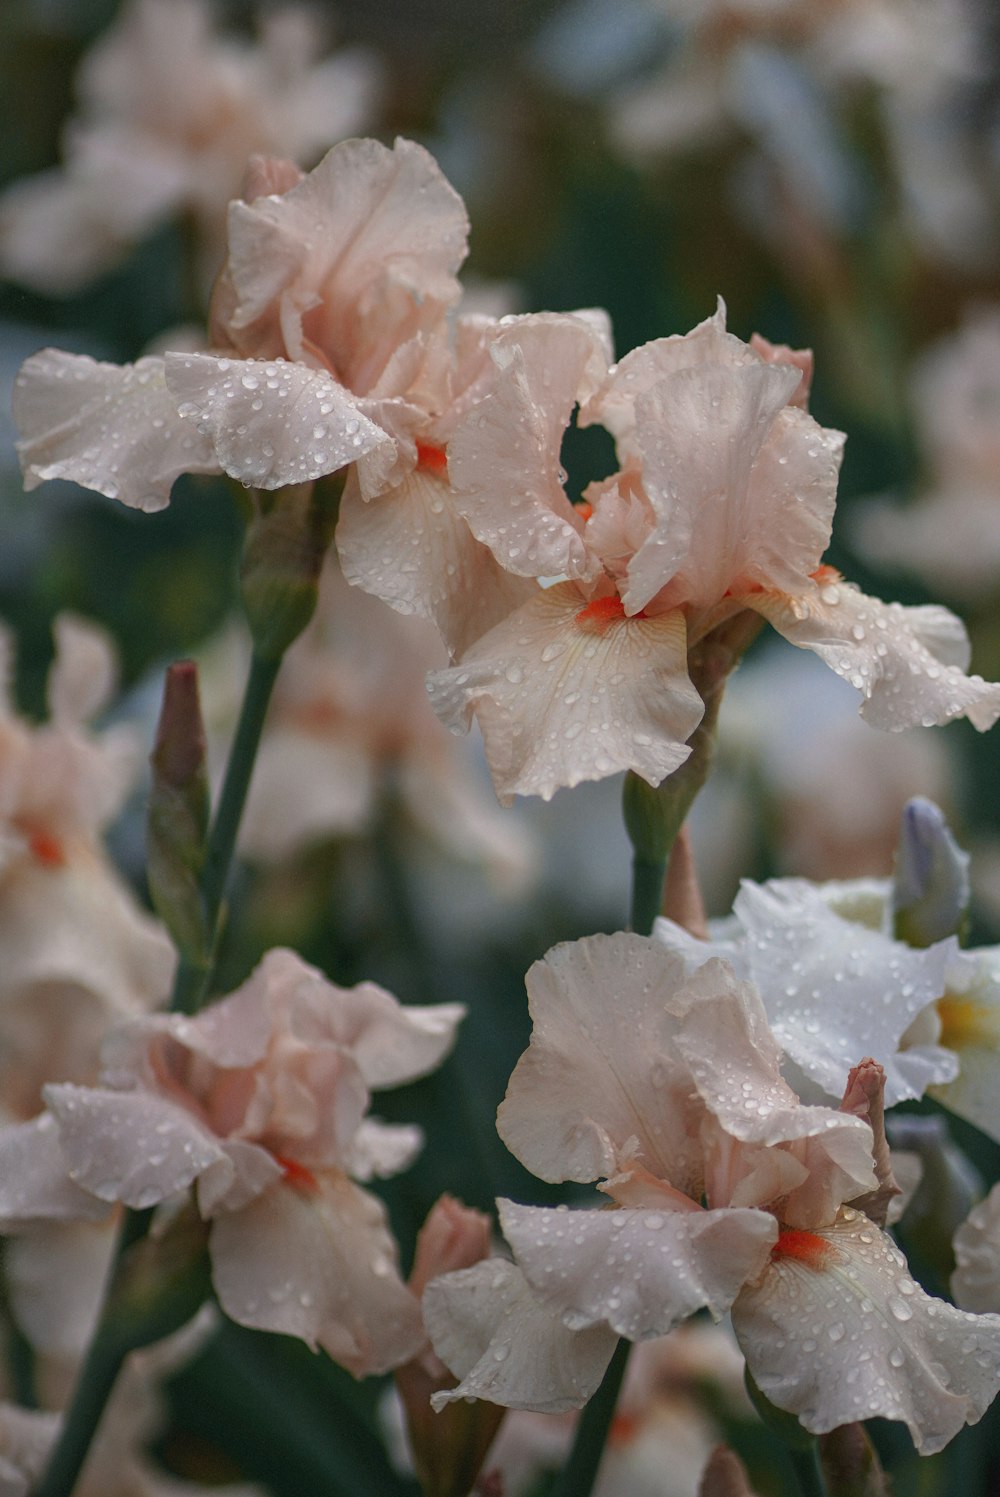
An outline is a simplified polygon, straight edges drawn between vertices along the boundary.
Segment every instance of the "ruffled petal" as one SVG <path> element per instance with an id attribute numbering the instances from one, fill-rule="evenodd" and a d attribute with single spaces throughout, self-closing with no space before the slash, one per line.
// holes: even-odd
<path id="1" fill-rule="evenodd" d="M 517 1266 L 495 1257 L 467 1269 L 435 1278 L 426 1288 L 422 1302 L 424 1322 L 437 1354 L 460 1380 L 456 1388 L 434 1394 L 431 1403 L 438 1409 L 461 1398 L 480 1398 L 508 1407 L 558 1413 L 581 1407 L 598 1387 L 617 1344 L 617 1336 L 602 1324 L 582 1332 L 572 1332 L 534 1296 Z"/>
<path id="2" fill-rule="evenodd" d="M 769 1267 L 758 1283 L 745 1289 L 733 1306 L 733 1323 L 750 1370 L 762 1392 L 780 1408 L 797 1415 L 806 1429 L 815 1434 L 874 1417 L 905 1421 L 921 1454 L 938 1452 L 965 1424 L 978 1422 L 1000 1387 L 1000 1316 L 975 1316 L 927 1295 L 910 1276 L 904 1259 L 893 1243 L 864 1216 L 846 1209 L 833 1225 L 815 1231 L 783 1233 Z"/>
<path id="3" fill-rule="evenodd" d="M 817 487 L 822 500 L 815 515 L 809 505 L 794 507 L 791 496 L 751 484 L 751 474 L 768 440 L 780 449 L 786 423 L 796 418 L 782 415 L 779 431 L 772 432 L 797 381 L 793 371 L 757 362 L 753 365 L 697 367 L 669 375 L 636 402 L 636 434 L 645 490 L 657 522 L 628 566 L 628 586 L 622 595 L 629 613 L 640 610 L 675 577 L 679 600 L 712 606 L 745 571 L 773 567 L 796 582 L 801 578 L 783 560 L 784 533 L 777 528 L 796 520 L 804 533 L 798 541 L 791 531 L 795 553 L 807 552 L 814 568 L 828 536 L 835 495 L 836 465 L 824 464 L 825 481 Z M 819 451 L 822 430 L 809 450 Z M 762 539 L 773 533 L 772 545 Z"/>
<path id="4" fill-rule="evenodd" d="M 669 1211 L 620 1209 L 609 1211 L 535 1208 L 499 1201 L 501 1227 L 530 1286 L 548 1308 L 559 1313 L 566 1328 L 578 1331 L 602 1324 L 633 1341 L 663 1335 L 696 1311 L 707 1307 L 717 1320 L 726 1312 L 746 1281 L 762 1274 L 779 1231 L 775 1217 L 763 1210 Z"/>
<path id="5" fill-rule="evenodd" d="M 587 603 L 573 583 L 547 588 L 477 642 L 455 667 L 429 675 L 428 686 L 436 712 L 456 732 L 477 717 L 498 796 L 506 803 L 516 794 L 536 794 L 547 800 L 557 789 L 630 769 L 656 785 L 688 758 L 687 740 L 703 716 L 703 702 L 687 676 L 685 621 L 678 612 L 647 618 L 590 619 L 581 616 Z"/>
<path id="6" fill-rule="evenodd" d="M 54 1120 L 47 1112 L 28 1122 L 0 1130 L 0 1226 L 4 1232 L 15 1231 L 42 1222 L 101 1221 L 109 1215 L 107 1202 L 81 1188 L 70 1178 Z"/>
<path id="7" fill-rule="evenodd" d="M 573 316 L 546 315 L 518 320 L 500 332 L 490 351 L 496 368 L 495 389 L 474 407 L 448 444 L 449 475 L 458 512 L 464 515 L 475 536 L 487 545 L 505 569 L 526 577 L 564 576 L 592 582 L 602 572 L 599 558 L 588 550 L 583 537 L 584 522 L 565 496 L 560 458 L 561 444 L 574 404 L 595 388 L 603 371 L 605 350 L 590 324 Z"/>
<path id="8" fill-rule="evenodd" d="M 792 1225 L 831 1220 L 841 1202 L 876 1187 L 872 1155 L 873 1133 L 865 1121 L 827 1107 L 802 1105 L 780 1074 L 782 1052 L 769 1028 L 762 1000 L 754 987 L 736 982 L 726 964 L 713 960 L 691 977 L 682 994 L 689 1004 L 675 1045 L 686 1059 L 697 1091 L 730 1138 L 765 1149 L 788 1144 L 808 1172 L 802 1184 L 788 1194 L 782 1206 L 784 1219 Z M 775 1198 L 768 1193 L 753 1199 L 740 1198 L 743 1205 L 763 1205 Z M 760 1162 L 751 1151 L 746 1158 L 756 1168 Z"/>
<path id="9" fill-rule="evenodd" d="M 166 507 L 174 480 L 182 473 L 217 474 L 222 470 L 211 441 L 181 415 L 165 381 L 163 359 L 148 356 L 131 365 L 119 366 L 47 348 L 28 359 L 17 377 L 13 399 L 13 415 L 22 437 L 17 446 L 28 490 L 49 479 L 69 479 L 140 510 L 153 511 Z"/>
<path id="10" fill-rule="evenodd" d="M 210 1244 L 215 1288 L 224 1311 L 241 1325 L 296 1336 L 314 1348 L 320 1346 L 357 1377 L 384 1372 L 414 1356 L 424 1343 L 418 1303 L 399 1278 L 396 1249 L 381 1202 L 341 1175 L 327 1175 L 310 1186 L 277 1185 L 242 1211 L 217 1216 L 211 1229 Z"/>
<path id="11" fill-rule="evenodd" d="M 673 997 L 685 978 L 681 961 L 643 936 L 620 932 L 558 945 L 530 968 L 526 982 L 534 1027 L 529 1048 L 519 1060 L 498 1113 L 497 1129 L 509 1149 L 530 1171 L 545 1180 L 591 1181 L 617 1173 L 627 1145 L 652 1172 L 686 1193 L 700 1191 L 700 1147 L 697 1140 L 698 1105 L 692 1106 L 690 1073 L 671 1048 L 677 1025 Z"/>
<path id="12" fill-rule="evenodd" d="M 367 418 L 350 395 L 328 373 L 281 360 L 236 360 L 208 354 L 167 354 L 164 374 L 181 416 L 192 429 L 207 433 L 223 471 L 249 486 L 271 489 L 312 480 L 334 472 L 364 456 L 378 453 L 387 474 L 395 458 L 395 444 L 387 433 Z"/>
<path id="13" fill-rule="evenodd" d="M 774 1037 L 805 1074 L 832 1096 L 841 1096 L 848 1070 L 865 1054 L 880 1062 L 886 1074 L 886 1106 L 921 1096 L 930 1082 L 948 1082 L 958 1073 L 954 1054 L 934 1044 L 902 1049 L 902 1037 L 915 1017 L 944 993 L 946 969 L 957 954 L 956 942 L 949 940 L 919 951 L 836 915 L 821 892 L 802 882 L 757 885 L 745 880 L 733 908 L 747 934 L 749 974 L 761 993 Z"/>
<path id="14" fill-rule="evenodd" d="M 935 605 L 908 607 L 871 598 L 838 578 L 789 595 L 769 592 L 749 593 L 741 600 L 764 615 L 791 643 L 811 650 L 864 694 L 861 715 L 875 727 L 895 731 L 919 725 L 934 726 L 965 715 L 980 732 L 990 728 L 1000 715 L 1000 686 L 963 673 L 968 660 L 968 643 L 963 624 L 947 610 Z"/>
<path id="15" fill-rule="evenodd" d="M 391 489 L 366 502 L 356 484 L 349 483 L 343 496 L 336 534 L 337 547 L 346 580 L 384 600 L 399 613 L 433 619 L 453 657 L 525 602 L 535 590 L 532 583 L 503 570 L 488 548 L 477 540 L 459 511 L 446 478 L 418 467 Z"/>
<path id="16" fill-rule="evenodd" d="M 364 982 L 345 990 L 323 980 L 326 1014 L 312 1014 L 312 1019 L 321 1019 L 324 1033 L 349 1050 L 367 1085 L 374 1089 L 398 1086 L 422 1077 L 437 1067 L 454 1046 L 458 1026 L 467 1011 L 463 1004 L 404 1005 L 376 983 Z M 296 1030 L 305 1038 L 320 1037 L 321 1031 L 312 1029 L 309 1015 L 300 1010 L 296 1015 Z"/>
<path id="17" fill-rule="evenodd" d="M 423 1146 L 424 1136 L 422 1129 L 416 1125 L 388 1125 L 376 1119 L 365 1118 L 359 1125 L 345 1152 L 344 1166 L 353 1178 L 366 1182 L 374 1178 L 390 1178 L 411 1164 Z"/>
<path id="18" fill-rule="evenodd" d="M 60 1146 L 71 1178 L 102 1201 L 119 1201 L 136 1209 L 146 1209 L 186 1188 L 199 1175 L 213 1165 L 233 1171 L 222 1144 L 185 1109 L 148 1091 L 122 1092 L 66 1085 L 46 1086 L 45 1099 L 58 1125 Z"/>
<path id="19" fill-rule="evenodd" d="M 399 344 L 435 320 L 460 294 L 455 274 L 465 254 L 468 222 L 462 202 L 429 153 L 413 142 L 398 139 L 391 150 L 373 140 L 347 140 L 334 147 L 313 171 L 282 196 L 231 205 L 229 215 L 229 256 L 223 277 L 231 295 L 223 329 L 242 352 L 272 356 L 285 353 L 297 359 L 304 350 L 303 318 L 309 313 L 308 341 L 327 355 L 338 378 L 358 393 L 368 393 Z"/>

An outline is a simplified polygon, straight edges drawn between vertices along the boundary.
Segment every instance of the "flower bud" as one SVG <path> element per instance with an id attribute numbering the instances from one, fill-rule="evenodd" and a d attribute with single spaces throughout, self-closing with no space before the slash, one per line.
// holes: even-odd
<path id="1" fill-rule="evenodd" d="M 455 1379 L 428 1346 L 424 1352 L 396 1370 L 396 1385 L 403 1404 L 413 1458 L 425 1497 L 465 1497 L 471 1488 L 506 1410 L 484 1401 L 451 1403 L 438 1414 L 430 1408 L 431 1393 L 455 1386 Z M 490 1218 L 446 1195 L 437 1200 L 419 1234 L 409 1288 L 419 1297 L 430 1280 L 444 1273 L 469 1268 L 489 1255 L 491 1227 Z"/>
<path id="2" fill-rule="evenodd" d="M 247 530 L 241 569 L 242 594 L 256 653 L 262 660 L 277 661 L 305 628 L 315 612 L 320 571 L 335 527 L 341 484 L 329 481 L 288 486 L 271 492 L 259 491 L 254 495 L 254 512 Z"/>
<path id="3" fill-rule="evenodd" d="M 152 777 L 147 824 L 147 874 L 151 899 L 181 953 L 197 961 L 207 953 L 208 933 L 199 881 L 204 856 L 209 810 L 209 796 L 205 761 L 205 737 L 199 702 L 197 668 L 193 662 L 183 661 L 169 666 L 166 673 L 162 707 L 151 759 Z"/>
<path id="4" fill-rule="evenodd" d="M 820 1465 L 830 1491 L 841 1497 L 890 1497 L 890 1489 L 875 1450 L 862 1424 L 856 1423 L 842 1426 L 820 1437 L 818 1443 Z"/>
<path id="5" fill-rule="evenodd" d="M 719 1445 L 714 1449 L 704 1470 L 698 1490 L 698 1497 L 754 1497 L 747 1472 L 743 1464 L 733 1451 L 724 1445 Z"/>
<path id="6" fill-rule="evenodd" d="M 940 809 L 931 801 L 918 797 L 907 802 L 902 814 L 893 885 L 894 934 L 914 947 L 926 947 L 950 935 L 960 933 L 965 923 L 970 899 L 969 855 L 958 847 Z"/>

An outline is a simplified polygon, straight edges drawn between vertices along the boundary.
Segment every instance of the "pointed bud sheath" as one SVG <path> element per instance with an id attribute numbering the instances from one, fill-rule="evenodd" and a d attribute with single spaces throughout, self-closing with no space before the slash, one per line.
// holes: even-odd
<path id="1" fill-rule="evenodd" d="M 272 491 L 255 491 L 254 512 L 247 531 L 241 568 L 242 595 L 257 656 L 264 661 L 278 661 L 308 624 L 316 607 L 319 574 L 334 531 L 343 479 L 335 479 L 294 485 Z"/>
<path id="2" fill-rule="evenodd" d="M 958 847 L 940 809 L 932 801 L 917 797 L 908 802 L 902 813 L 893 887 L 894 935 L 912 946 L 924 948 L 952 934 L 960 934 L 966 921 L 970 898 L 969 855 Z"/>
<path id="3" fill-rule="evenodd" d="M 890 1202 L 902 1193 L 893 1175 L 889 1145 L 885 1134 L 884 1115 L 885 1074 L 881 1065 L 869 1056 L 850 1070 L 840 1111 L 862 1118 L 872 1128 L 872 1153 L 875 1174 L 878 1184 L 876 1189 L 854 1199 L 848 1204 L 865 1213 L 879 1228 L 885 1228 Z"/>
<path id="4" fill-rule="evenodd" d="M 425 1497 L 467 1497 L 506 1410 L 499 1406 L 481 1401 L 453 1403 L 437 1414 L 430 1407 L 431 1393 L 455 1386 L 456 1380 L 430 1348 L 395 1371 L 397 1387 L 404 1409 L 414 1462 Z M 430 1280 L 444 1273 L 470 1267 L 490 1255 L 491 1221 L 485 1214 L 466 1207 L 450 1196 L 442 1196 L 432 1209 L 418 1237 L 409 1287 L 419 1297 Z"/>
<path id="5" fill-rule="evenodd" d="M 698 1497 L 755 1497 L 745 1468 L 734 1452 L 724 1445 L 719 1445 L 713 1451 L 705 1468 L 698 1490 Z"/>
<path id="6" fill-rule="evenodd" d="M 199 881 L 203 861 L 209 810 L 209 796 L 205 760 L 205 737 L 199 704 L 197 668 L 193 662 L 183 660 L 168 667 L 156 740 L 151 757 L 152 779 L 147 826 L 148 883 L 153 904 L 183 956 L 197 963 L 206 957 L 209 939 Z"/>
<path id="7" fill-rule="evenodd" d="M 830 1492 L 838 1497 L 891 1497 L 891 1490 L 873 1446 L 862 1424 L 856 1423 L 842 1426 L 818 1438 L 820 1465 Z"/>

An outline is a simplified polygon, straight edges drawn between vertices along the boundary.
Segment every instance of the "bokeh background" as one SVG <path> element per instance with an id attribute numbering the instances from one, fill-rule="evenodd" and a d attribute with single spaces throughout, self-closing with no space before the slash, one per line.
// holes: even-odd
<path id="1" fill-rule="evenodd" d="M 127 66 L 93 62 L 142 10 L 101 0 L 4 0 L 0 17 L 0 611 L 16 641 L 15 694 L 24 714 L 41 716 L 56 614 L 69 609 L 105 626 L 121 651 L 122 693 L 111 715 L 151 736 L 164 663 L 192 653 L 203 662 L 208 722 L 218 758 L 231 725 L 242 657 L 232 634 L 241 496 L 209 480 L 181 479 L 169 511 L 148 517 L 64 483 L 22 493 L 8 395 L 22 358 L 48 343 L 120 362 L 185 339 L 205 320 L 215 241 L 203 207 L 240 189 L 239 142 L 260 128 L 307 168 L 340 133 L 412 136 L 429 147 L 466 201 L 473 227 L 465 283 L 483 306 L 503 310 L 608 308 L 618 350 L 695 325 L 725 297 L 732 331 L 816 350 L 813 414 L 849 434 L 830 562 L 879 597 L 946 602 L 966 619 L 979 673 L 1000 676 L 1000 17 L 990 0 L 365 0 L 288 15 L 282 7 L 217 3 L 195 48 L 205 72 L 179 64 L 168 43 L 188 25 L 190 0 L 175 4 L 158 46 L 125 53 Z M 458 1056 L 442 1075 L 382 1101 L 385 1116 L 421 1120 L 429 1137 L 422 1163 L 386 1190 L 406 1256 L 427 1206 L 444 1187 L 485 1208 L 497 1192 L 542 1199 L 493 1134 L 493 1112 L 528 1032 L 522 975 L 554 941 L 624 924 L 629 859 L 612 782 L 499 813 L 474 742 L 460 751 L 469 835 L 455 836 L 456 803 L 441 801 L 440 744 L 425 750 L 419 691 L 386 723 L 389 671 L 406 625 L 340 599 L 330 612 L 331 765 L 348 777 L 323 827 L 275 842 L 262 832 L 240 867 L 219 981 L 228 991 L 270 944 L 291 944 L 342 983 L 372 976 L 415 1002 L 459 998 L 471 1007 Z M 902 802 L 917 792 L 938 799 L 973 857 L 974 939 L 1000 935 L 1000 782 L 995 735 L 980 738 L 964 724 L 881 739 L 857 721 L 855 695 L 813 659 L 764 638 L 728 690 L 715 773 L 693 816 L 694 846 L 711 913 L 727 911 L 741 876 L 888 874 Z M 172 1469 L 202 1478 L 243 1473 L 282 1493 L 415 1491 L 388 1463 L 376 1395 L 292 1343 L 231 1330 L 172 1384 L 173 1413 L 160 1449 Z M 881 1432 L 900 1495 L 996 1491 L 990 1420 L 920 1469 L 896 1431 Z M 761 1493 L 790 1491 L 754 1427 L 705 1384 L 716 1415 L 748 1459 Z M 593 430 L 569 433 L 563 455 L 571 493 L 614 468 L 610 438 Z M 116 860 L 143 895 L 142 783 L 111 836 Z M 952 1122 L 953 1135 L 987 1183 L 1000 1176 L 1000 1152 Z M 225 99 L 211 90 L 230 65 L 242 80 Z M 183 192 L 212 159 L 199 208 Z M 212 153 L 228 131 L 232 173 Z"/>

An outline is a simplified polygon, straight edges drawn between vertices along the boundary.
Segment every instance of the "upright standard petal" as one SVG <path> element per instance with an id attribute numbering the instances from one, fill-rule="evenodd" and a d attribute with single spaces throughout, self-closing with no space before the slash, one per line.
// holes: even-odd
<path id="1" fill-rule="evenodd" d="M 558 1413 L 581 1407 L 599 1386 L 617 1344 L 617 1335 L 601 1324 L 580 1332 L 572 1331 L 534 1295 L 520 1270 L 508 1261 L 492 1257 L 467 1269 L 433 1279 L 425 1290 L 422 1302 L 424 1321 L 436 1353 L 460 1380 L 456 1388 L 434 1394 L 431 1403 L 438 1409 L 461 1398 L 480 1398 L 508 1407 Z"/>
<path id="2" fill-rule="evenodd" d="M 435 321 L 460 294 L 455 274 L 465 255 L 468 223 L 461 199 L 422 146 L 399 139 L 391 150 L 373 140 L 348 140 L 334 147 L 314 170 L 281 197 L 269 196 L 230 205 L 229 256 L 222 279 L 226 290 L 223 322 L 216 313 L 216 330 L 228 336 L 239 351 L 253 356 L 302 358 L 307 353 L 326 361 L 337 378 L 358 394 L 369 393 L 398 344 Z"/>
<path id="3" fill-rule="evenodd" d="M 733 1324 L 751 1372 L 762 1392 L 778 1407 L 797 1415 L 806 1429 L 815 1435 L 874 1416 L 904 1421 L 922 1455 L 939 1451 L 965 1424 L 978 1422 L 1000 1388 L 1000 1315 L 973 1315 L 927 1295 L 910 1276 L 904 1259 L 891 1240 L 860 1213 L 845 1209 L 830 1227 L 781 1233 L 764 1276 L 744 1290 L 733 1306 Z"/>
<path id="4" fill-rule="evenodd" d="M 268 490 L 312 480 L 336 471 L 366 455 L 378 454 L 387 473 L 395 457 L 395 444 L 384 430 L 368 419 L 351 396 L 326 372 L 281 360 L 236 360 L 207 354 L 167 354 L 164 374 L 181 416 L 190 427 L 208 435 L 222 470 L 244 483 Z"/>
<path id="5" fill-rule="evenodd" d="M 498 797 L 507 803 L 516 794 L 537 794 L 547 799 L 560 788 L 630 769 L 656 785 L 688 758 L 687 740 L 703 716 L 703 702 L 687 676 L 686 635 L 683 617 L 675 612 L 652 618 L 625 618 L 620 609 L 589 606 L 574 584 L 561 584 L 542 591 L 482 638 L 449 670 L 432 673 L 427 682 L 433 705 L 446 724 L 458 731 L 477 716 Z"/>
<path id="6" fill-rule="evenodd" d="M 683 1193 L 700 1192 L 700 1148 L 697 1137 L 698 1105 L 692 1107 L 690 1073 L 671 1048 L 677 1027 L 675 996 L 685 977 L 681 961 L 644 936 L 622 933 L 561 944 L 532 966 L 526 979 L 533 1030 L 529 1047 L 516 1066 L 498 1113 L 497 1129 L 510 1151 L 541 1179 L 591 1181 L 617 1173 L 627 1151 Z"/>
<path id="7" fill-rule="evenodd" d="M 946 609 L 933 605 L 909 607 L 868 597 L 834 573 L 814 581 L 793 596 L 774 592 L 748 593 L 742 601 L 764 615 L 791 643 L 811 650 L 864 694 L 861 715 L 875 727 L 895 731 L 919 725 L 934 726 L 965 715 L 979 731 L 986 731 L 1000 716 L 1000 686 L 963 672 L 968 660 L 968 643 L 962 623 Z"/>
<path id="8" fill-rule="evenodd" d="M 670 375 L 638 399 L 636 407 L 636 442 L 641 456 L 644 488 L 656 517 L 656 525 L 630 563 L 625 601 L 630 612 L 640 609 L 676 575 L 683 596 L 714 604 L 765 548 L 761 541 L 781 523 L 809 512 L 804 505 L 796 515 L 788 505 L 780 518 L 774 514 L 775 496 L 758 485 L 751 489 L 751 475 L 766 442 L 781 440 L 771 432 L 796 381 L 790 370 L 758 363 L 750 366 L 713 366 L 684 369 Z M 780 543 L 776 540 L 768 560 L 786 570 Z M 826 506 L 832 514 L 833 492 L 824 492 Z M 819 545 L 811 564 L 816 566 L 823 547 Z"/>
<path id="9" fill-rule="evenodd" d="M 222 470 L 211 441 L 192 423 L 183 419 L 166 384 L 163 359 L 147 356 L 133 365 L 118 366 L 48 348 L 29 358 L 18 375 L 13 396 L 13 416 L 22 437 L 17 446 L 28 490 L 49 479 L 69 479 L 140 510 L 153 511 L 166 507 L 174 480 L 182 473 L 217 474 Z"/>
<path id="10" fill-rule="evenodd" d="M 561 576 L 592 582 L 602 573 L 599 558 L 588 550 L 583 537 L 584 521 L 565 496 L 560 458 L 561 442 L 575 404 L 597 385 L 605 353 L 598 333 L 585 321 L 571 315 L 548 315 L 515 320 L 509 328 L 502 327 L 490 349 L 496 372 L 494 388 L 459 425 L 448 446 L 448 465 L 456 509 L 506 570 L 527 577 Z"/>
<path id="11" fill-rule="evenodd" d="M 1000 1185 L 995 1185 L 986 1198 L 977 1205 L 958 1229 L 953 1240 L 957 1268 L 952 1276 L 951 1287 L 956 1303 L 964 1309 L 977 1312 L 1000 1310 Z"/>

